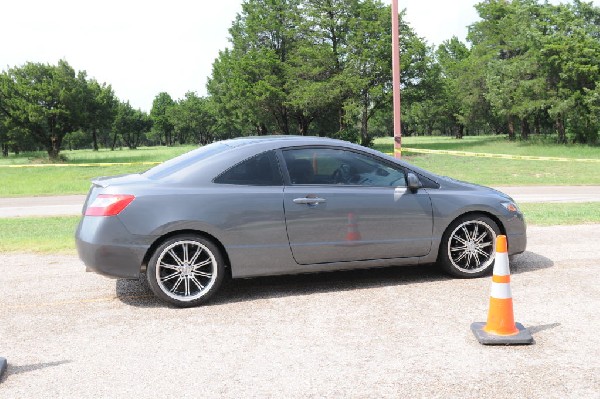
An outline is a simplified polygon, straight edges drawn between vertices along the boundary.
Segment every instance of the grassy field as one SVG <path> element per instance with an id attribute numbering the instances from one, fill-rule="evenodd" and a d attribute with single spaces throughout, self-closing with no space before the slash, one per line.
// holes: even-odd
<path id="1" fill-rule="evenodd" d="M 62 151 L 70 167 L 6 168 L 1 165 L 22 165 L 43 163 L 44 153 L 25 153 L 0 159 L 0 197 L 11 197 L 86 193 L 93 177 L 142 172 L 152 166 L 147 165 L 93 166 L 75 166 L 83 164 L 144 162 L 161 162 L 191 150 L 194 146 L 176 147 L 149 147 L 132 150 L 125 149 L 112 151 L 104 150 L 96 152 L 90 150 Z M 439 174 L 489 186 L 517 185 L 600 185 L 600 163 L 510 160 L 464 157 L 436 154 L 405 154 L 404 160 Z M 404 147 L 520 155 L 546 156 L 570 158 L 600 159 L 600 147 L 573 145 L 566 146 L 544 143 L 538 140 L 509 142 L 504 136 L 474 136 L 458 140 L 448 137 L 405 137 L 402 142 Z M 384 152 L 393 152 L 393 140 L 389 137 L 375 139 L 375 148 Z"/>
<path id="2" fill-rule="evenodd" d="M 0 219 L 0 252 L 20 252 L 24 251 L 44 253 L 75 253 L 74 233 L 79 219 L 78 215 L 73 217 L 17 218 Z M 541 204 L 531 203 L 519 205 L 525 214 L 528 225 L 559 225 L 591 223 L 600 223 L 600 202 L 589 203 Z"/>
<path id="3" fill-rule="evenodd" d="M 74 236 L 76 227 L 80 217 L 74 216 L 72 217 L 21 218 L 14 218 L 0 219 L 0 252 L 15 251 L 26 251 L 46 253 L 75 253 L 75 247 Z"/>
<path id="4" fill-rule="evenodd" d="M 95 163 L 119 163 L 142 162 L 161 162 L 169 159 L 198 147 L 196 146 L 176 146 L 174 147 L 141 147 L 134 150 L 130 150 L 126 148 L 113 151 L 106 149 L 102 149 L 98 151 L 86 150 L 72 150 L 74 151 L 63 150 L 60 154 L 66 158 L 66 163 L 72 164 Z M 47 154 L 44 152 L 26 152 L 18 155 L 12 153 L 7 157 L 0 157 L 0 165 L 21 165 L 35 163 L 43 163 L 47 162 Z"/>
<path id="5" fill-rule="evenodd" d="M 515 160 L 463 157 L 439 154 L 412 154 L 407 152 L 403 159 L 408 162 L 438 174 L 450 176 L 457 179 L 490 186 L 516 185 L 600 185 L 600 163 L 590 163 L 547 161 Z M 578 145 L 561 145 L 520 141 L 510 142 L 503 136 L 474 136 L 459 140 L 448 137 L 403 137 L 403 146 L 410 148 L 420 148 L 484 153 L 586 159 L 600 159 L 600 147 L 594 147 Z M 380 138 L 375 140 L 374 147 L 380 151 L 389 153 L 393 152 L 393 138 Z"/>
<path id="6" fill-rule="evenodd" d="M 49 195 L 80 194 L 86 193 L 90 186 L 90 180 L 95 177 L 116 175 L 128 173 L 138 173 L 149 169 L 152 165 L 143 165 L 80 166 L 60 166 L 13 168 L 0 167 L 0 197 L 36 196 Z M 101 150 L 97 152 L 90 150 L 64 151 L 60 153 L 66 157 L 68 165 L 111 163 L 162 162 L 196 148 L 195 146 L 182 146 L 180 147 L 145 147 L 134 150 L 125 149 L 112 151 L 108 150 Z M 13 154 L 5 158 L 0 158 L 0 165 L 16 165 L 39 164 L 44 162 L 44 153 L 37 152 L 35 153 L 24 153 L 17 156 Z"/>
<path id="7" fill-rule="evenodd" d="M 459 140 L 452 137 L 440 136 L 420 136 L 418 137 L 402 137 L 402 145 L 411 148 L 460 151 L 499 154 L 521 155 L 555 157 L 600 159 L 600 147 L 596 147 L 584 145 L 559 145 L 533 137 L 530 141 L 510 141 L 504 136 L 467 136 Z M 393 137 L 376 138 L 374 146 L 377 150 L 384 152 L 393 152 Z"/>

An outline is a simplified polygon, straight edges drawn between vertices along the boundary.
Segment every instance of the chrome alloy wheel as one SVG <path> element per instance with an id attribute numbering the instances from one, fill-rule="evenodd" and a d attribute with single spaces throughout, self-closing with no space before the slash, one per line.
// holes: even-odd
<path id="1" fill-rule="evenodd" d="M 217 278 L 218 271 L 216 257 L 206 246 L 199 242 L 188 240 L 181 240 L 173 243 L 165 248 L 160 254 L 155 266 L 156 281 L 164 294 L 178 301 L 188 302 L 198 299 L 210 291 Z"/>
<path id="2" fill-rule="evenodd" d="M 448 250 L 448 257 L 453 266 L 464 273 L 477 273 L 489 267 L 494 260 L 495 256 L 494 243 L 495 245 L 496 234 L 493 228 L 486 223 L 480 220 L 469 220 L 460 224 L 454 229 L 450 235 Z"/>

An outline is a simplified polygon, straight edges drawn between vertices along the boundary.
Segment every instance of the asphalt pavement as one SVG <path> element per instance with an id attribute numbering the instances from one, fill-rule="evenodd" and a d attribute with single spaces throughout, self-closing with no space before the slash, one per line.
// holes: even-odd
<path id="1" fill-rule="evenodd" d="M 0 198 L 0 218 L 38 216 L 57 216 L 80 215 L 86 195 L 68 195 L 66 196 L 24 197 L 6 198 Z M 577 202 L 600 202 L 600 186 L 518 186 L 516 187 L 494 187 L 497 189 L 510 195 L 519 203 L 548 202 L 564 203 Z"/>

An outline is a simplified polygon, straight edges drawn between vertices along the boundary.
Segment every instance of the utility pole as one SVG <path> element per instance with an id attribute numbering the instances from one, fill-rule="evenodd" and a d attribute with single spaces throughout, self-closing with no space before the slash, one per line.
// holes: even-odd
<path id="1" fill-rule="evenodd" d="M 401 158 L 401 107 L 400 84 L 400 58 L 399 35 L 399 23 L 398 0 L 392 0 L 392 58 L 393 86 L 394 133 L 394 154 L 395 158 Z"/>

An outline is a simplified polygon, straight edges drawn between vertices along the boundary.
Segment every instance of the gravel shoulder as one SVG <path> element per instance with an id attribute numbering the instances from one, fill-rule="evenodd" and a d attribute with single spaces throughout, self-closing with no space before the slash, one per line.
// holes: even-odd
<path id="1" fill-rule="evenodd" d="M 531 330 L 536 343 L 530 346 L 488 347 L 479 344 L 468 329 L 472 321 L 486 321 L 491 278 L 464 280 L 450 279 L 433 267 L 406 267 L 231 281 L 209 306 L 190 309 L 173 309 L 155 300 L 146 286 L 138 281 L 112 280 L 86 272 L 77 257 L 1 253 L 0 355 L 7 358 L 10 366 L 0 382 L 0 398 L 200 397 L 480 397 L 509 396 L 535 398 L 600 397 L 600 344 L 598 312 L 600 305 L 600 224 L 592 225 L 529 228 L 529 251 L 511 261 L 515 318 Z"/>

